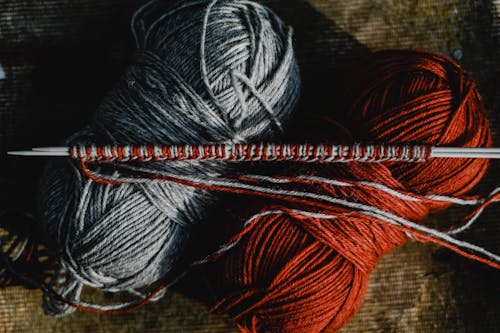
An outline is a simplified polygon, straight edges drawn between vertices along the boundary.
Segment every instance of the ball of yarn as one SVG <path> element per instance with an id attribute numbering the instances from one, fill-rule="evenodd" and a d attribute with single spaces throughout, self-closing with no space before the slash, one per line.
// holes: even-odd
<path id="1" fill-rule="evenodd" d="M 382 141 L 388 143 L 418 143 L 438 146 L 479 147 L 491 144 L 490 131 L 481 98 L 474 81 L 454 62 L 442 56 L 414 51 L 384 51 L 376 53 L 351 75 L 363 75 L 363 82 L 355 81 L 347 88 L 349 92 L 346 104 L 339 108 L 346 111 L 342 118 L 345 125 L 356 139 L 362 141 Z M 440 193 L 444 195 L 460 195 L 470 190 L 480 180 L 488 165 L 488 161 L 483 159 L 435 159 L 422 164 L 404 164 L 388 165 L 392 175 L 415 193 Z"/>
<path id="2" fill-rule="evenodd" d="M 258 213 L 249 219 L 234 248 L 207 268 L 207 278 L 215 297 L 215 310 L 230 313 L 242 332 L 309 332 L 336 331 L 352 317 L 361 304 L 370 273 L 381 257 L 408 240 L 408 233 L 384 221 L 380 216 L 363 214 L 355 208 L 332 204 L 326 211 L 333 217 L 324 219 L 325 211 L 318 210 L 312 214 L 300 213 L 301 206 L 284 206 L 277 203 L 266 207 L 259 206 L 255 208 Z M 456 64 L 443 56 L 413 51 L 386 51 L 373 54 L 349 73 L 341 83 L 344 88 L 339 94 L 343 99 L 329 116 L 349 131 L 356 142 L 404 143 L 480 147 L 489 146 L 491 139 L 487 120 L 475 82 Z M 425 195 L 458 195 L 467 192 L 481 179 L 487 166 L 486 160 L 450 159 L 436 159 L 417 164 L 396 162 L 339 164 L 317 167 L 304 173 L 342 181 L 358 182 L 359 186 L 340 187 L 333 183 L 321 182 L 315 183 L 318 193 L 381 209 L 411 221 L 420 222 L 430 211 L 444 208 L 449 204 L 425 199 Z M 382 186 L 423 200 L 411 200 L 380 189 Z M 332 128 L 329 135 L 333 138 L 339 129 Z"/>
<path id="3" fill-rule="evenodd" d="M 150 1 L 136 12 L 132 21 L 132 29 L 138 49 L 135 61 L 100 105 L 88 129 L 73 136 L 68 143 L 144 144 L 199 144 L 213 142 L 250 142 L 279 136 L 299 96 L 300 78 L 292 47 L 292 31 L 269 9 L 251 1 L 229 0 L 177 1 L 166 9 L 160 1 Z M 180 260 L 191 237 L 217 198 L 216 194 L 171 183 L 150 181 L 139 184 L 107 185 L 94 182 L 85 177 L 78 166 L 69 161 L 52 162 L 43 176 L 40 197 L 41 221 L 60 257 L 61 270 L 50 286 L 70 302 L 78 303 L 83 285 L 110 291 L 129 291 L 137 295 L 139 288 L 146 287 L 163 278 Z M 142 166 L 150 171 L 201 175 L 222 173 L 227 169 L 223 163 L 174 163 L 148 162 Z M 44 295 L 44 309 L 50 315 L 63 315 L 74 309 L 55 298 L 51 292 Z"/>

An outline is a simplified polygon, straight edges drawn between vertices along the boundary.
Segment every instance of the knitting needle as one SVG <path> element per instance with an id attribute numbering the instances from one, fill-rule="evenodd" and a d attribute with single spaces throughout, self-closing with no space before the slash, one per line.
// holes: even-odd
<path id="1" fill-rule="evenodd" d="M 430 156 L 432 158 L 436 157 L 443 158 L 476 158 L 499 159 L 500 157 L 500 148 L 482 148 L 460 147 L 431 147 L 431 151 Z"/>
<path id="2" fill-rule="evenodd" d="M 42 147 L 38 148 L 32 148 L 32 150 L 25 150 L 11 151 L 7 152 L 8 155 L 19 156 L 34 156 L 57 157 L 65 157 L 69 156 L 69 148 L 65 147 Z"/>
<path id="3" fill-rule="evenodd" d="M 473 158 L 496 159 L 500 159 L 500 148 L 481 148 L 459 147 L 430 147 L 430 158 Z M 26 156 L 60 157 L 67 157 L 71 155 L 69 147 L 37 147 L 30 150 L 9 151 L 7 155 Z M 167 146 L 172 148 L 179 147 L 187 147 L 185 146 Z M 311 145 L 311 147 L 317 147 L 312 145 Z"/>

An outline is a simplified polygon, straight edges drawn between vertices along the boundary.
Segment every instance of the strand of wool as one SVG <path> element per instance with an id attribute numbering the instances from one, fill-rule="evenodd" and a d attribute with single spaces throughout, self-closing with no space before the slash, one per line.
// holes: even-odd
<path id="1" fill-rule="evenodd" d="M 100 105 L 88 129 L 73 136 L 67 143 L 145 144 L 152 143 L 175 144 L 236 143 L 261 141 L 280 135 L 299 96 L 300 78 L 292 47 L 292 30 L 267 8 L 247 0 L 190 0 L 176 2 L 165 9 L 161 1 L 149 1 L 136 12 L 131 24 L 137 47 L 137 58 Z M 166 275 L 182 257 L 192 234 L 196 232 L 207 211 L 217 200 L 217 195 L 210 192 L 165 182 L 151 182 L 139 184 L 108 185 L 96 183 L 84 176 L 78 166 L 67 160 L 54 160 L 47 169 L 42 179 L 39 204 L 42 224 L 59 256 L 60 270 L 49 286 L 68 301 L 78 303 L 83 286 L 89 286 L 112 292 L 128 291 L 136 296 L 138 289 L 152 284 Z M 150 172 L 167 171 L 180 174 L 218 174 L 228 170 L 225 163 L 204 163 L 182 162 L 174 164 L 151 162 L 144 165 Z M 53 292 L 45 292 L 43 308 L 49 315 L 62 316 L 75 309 L 54 296 Z"/>
<path id="2" fill-rule="evenodd" d="M 230 250 L 206 267 L 207 280 L 215 297 L 213 309 L 230 314 L 242 332 L 333 332 L 341 328 L 356 312 L 362 301 L 370 274 L 381 257 L 407 241 L 409 236 L 421 241 L 432 241 L 431 237 L 386 222 L 386 217 L 361 210 L 360 205 L 379 209 L 409 221 L 421 222 L 430 212 L 446 208 L 451 202 L 435 200 L 416 200 L 412 198 L 431 198 L 436 195 L 461 196 L 473 188 L 485 173 L 488 161 L 479 159 L 436 159 L 420 163 L 385 162 L 381 163 L 356 163 L 308 167 L 303 165 L 302 173 L 345 182 L 377 185 L 368 187 L 347 187 L 339 182 L 321 180 L 314 185 L 304 180 L 303 187 L 314 186 L 316 193 L 354 203 L 349 207 L 334 202 L 312 209 L 299 202 L 284 205 L 279 201 L 254 206 L 254 215 L 247 223 Z M 436 146 L 486 147 L 491 144 L 490 131 L 484 108 L 474 82 L 456 63 L 442 56 L 414 51 L 385 51 L 375 53 L 351 70 L 341 82 L 342 88 L 336 91 L 335 112 L 324 115 L 332 119 L 330 130 L 318 135 L 336 142 L 338 133 L 349 133 L 353 141 L 399 144 L 425 144 Z M 406 193 L 395 196 L 396 191 Z"/>

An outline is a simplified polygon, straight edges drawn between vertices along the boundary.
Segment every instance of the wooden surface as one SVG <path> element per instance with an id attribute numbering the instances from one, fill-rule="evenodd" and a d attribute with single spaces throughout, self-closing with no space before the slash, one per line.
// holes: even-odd
<path id="1" fill-rule="evenodd" d="M 131 56 L 131 38 L 128 27 L 129 16 L 141 1 L 99 0 L 0 0 L 0 65 L 4 68 L 7 78 L 0 81 L 0 151 L 16 148 L 54 144 L 84 125 L 105 92 L 117 78 Z M 437 52 L 459 58 L 459 62 L 477 79 L 495 129 L 500 127 L 500 59 L 498 26 L 490 2 L 481 0 L 428 0 L 424 1 L 382 0 L 308 0 L 275 0 L 266 2 L 295 29 L 295 47 L 301 65 L 304 82 L 304 93 L 299 112 L 324 107 L 329 96 L 328 88 L 336 73 L 372 50 L 391 48 L 412 48 Z M 492 269 L 472 262 L 448 251 L 424 244 L 409 243 L 383 259 L 371 278 L 365 301 L 358 314 L 341 332 L 498 332 L 500 325 L 500 274 Z M 114 316 L 79 313 L 60 319 L 45 317 L 40 308 L 40 292 L 16 287 L 0 290 L 0 332 L 237 332 L 230 320 L 209 313 L 207 307 L 192 296 L 194 288 L 188 281 L 156 303 L 149 305 L 133 314 Z M 37 181 L 41 166 L 40 160 L 2 159 L 0 164 L 1 176 L 0 207 L 33 211 Z M 472 230 L 461 237 L 500 253 L 500 207 L 492 206 L 481 218 Z M 500 183 L 500 162 L 493 162 L 487 177 L 476 191 L 483 194 Z M 453 209 L 426 221 L 431 225 L 444 221 L 459 221 L 467 211 Z M 495 137 L 495 144 L 500 147 L 500 139 Z"/>

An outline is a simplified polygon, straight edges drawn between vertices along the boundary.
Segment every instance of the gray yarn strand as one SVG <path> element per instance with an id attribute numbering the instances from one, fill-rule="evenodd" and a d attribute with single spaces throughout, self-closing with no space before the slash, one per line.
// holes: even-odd
<path id="1" fill-rule="evenodd" d="M 190 0 L 177 2 L 167 9 L 158 1 L 149 1 L 133 15 L 131 26 L 138 50 L 135 62 L 128 68 L 121 79 L 105 98 L 95 114 L 87 131 L 75 134 L 67 143 L 90 142 L 112 144 L 186 144 L 254 142 L 278 137 L 288 120 L 300 94 L 300 78 L 292 47 L 292 31 L 269 9 L 251 1 L 237 0 Z M 190 245 L 191 236 L 198 231 L 208 209 L 213 209 L 218 197 L 210 192 L 171 183 L 153 181 L 135 184 L 111 185 L 96 183 L 86 178 L 78 167 L 68 160 L 54 160 L 48 167 L 42 179 L 39 204 L 42 223 L 59 255 L 61 270 L 52 280 L 51 288 L 70 301 L 81 305 L 80 294 L 84 285 L 114 292 L 124 291 L 141 296 L 140 289 L 155 283 L 172 270 Z M 228 166 L 223 163 L 178 162 L 174 163 L 151 162 L 141 166 L 150 172 L 214 176 L 229 171 Z M 62 316 L 75 310 L 56 299 L 52 293 L 45 292 L 43 302 L 44 309 L 49 315 Z"/>

